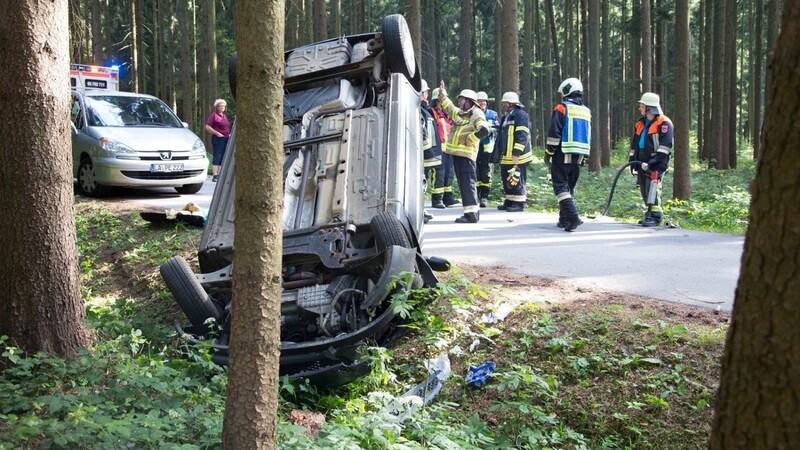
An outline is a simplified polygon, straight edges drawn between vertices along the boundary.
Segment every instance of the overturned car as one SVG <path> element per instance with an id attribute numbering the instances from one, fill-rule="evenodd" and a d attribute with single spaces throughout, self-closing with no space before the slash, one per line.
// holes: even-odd
<path id="1" fill-rule="evenodd" d="M 400 14 L 385 17 L 380 32 L 339 37 L 285 52 L 285 93 L 283 110 L 284 160 L 284 190 L 280 375 L 308 378 L 318 384 L 341 385 L 370 371 L 359 355 L 365 345 L 389 346 L 397 335 L 400 318 L 389 308 L 393 294 L 437 283 L 433 270 L 447 270 L 447 261 L 421 256 L 423 217 L 423 178 L 419 111 L 421 80 L 406 22 Z M 227 364 L 231 303 L 231 280 L 234 245 L 235 140 L 231 138 L 199 247 L 200 274 L 193 274 L 185 260 L 176 256 L 160 267 L 163 279 L 192 325 L 181 330 L 192 339 L 212 339 L 215 362 Z M 231 85 L 235 95 L 235 54 L 231 60 Z"/>

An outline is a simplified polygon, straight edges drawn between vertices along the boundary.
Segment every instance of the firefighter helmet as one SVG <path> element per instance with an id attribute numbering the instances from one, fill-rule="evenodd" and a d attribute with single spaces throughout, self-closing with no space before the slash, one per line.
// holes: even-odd
<path id="1" fill-rule="evenodd" d="M 438 88 L 434 88 L 431 94 L 432 99 L 438 99 L 439 93 L 439 88 L 437 87 Z"/>
<path id="2" fill-rule="evenodd" d="M 476 95 L 477 95 L 477 100 L 481 100 L 488 101 L 489 99 L 488 95 L 487 93 L 483 91 L 479 91 Z"/>
<path id="3" fill-rule="evenodd" d="M 463 97 L 471 101 L 472 101 L 473 104 L 477 104 L 477 95 L 474 90 L 468 89 L 464 89 L 459 93 L 459 97 Z"/>
<path id="4" fill-rule="evenodd" d="M 507 102 L 516 105 L 521 105 L 518 94 L 514 92 L 509 91 L 504 93 L 501 102 Z"/>
<path id="5" fill-rule="evenodd" d="M 649 112 L 653 114 L 657 115 L 664 114 L 660 106 L 660 98 L 657 94 L 650 92 L 645 92 L 642 96 L 639 103 L 643 104 L 648 107 Z"/>
<path id="6" fill-rule="evenodd" d="M 428 91 L 429 91 L 429 86 L 425 79 L 421 80 L 421 86 L 420 93 L 422 93 Z"/>
<path id="7" fill-rule="evenodd" d="M 561 97 L 566 97 L 574 93 L 582 93 L 583 89 L 582 83 L 579 79 L 575 78 L 568 78 L 562 82 L 557 91 L 563 96 Z"/>

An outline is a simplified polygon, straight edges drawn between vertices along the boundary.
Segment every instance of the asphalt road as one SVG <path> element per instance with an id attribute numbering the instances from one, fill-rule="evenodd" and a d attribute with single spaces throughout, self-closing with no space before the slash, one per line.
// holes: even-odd
<path id="1" fill-rule="evenodd" d="M 442 210 L 427 208 L 435 217 L 425 226 L 423 250 L 426 255 L 445 257 L 456 265 L 463 264 L 502 266 L 520 273 L 554 279 L 568 280 L 577 286 L 594 287 L 731 312 L 738 279 L 743 248 L 743 237 L 660 227 L 648 228 L 617 222 L 610 218 L 584 219 L 585 223 L 572 233 L 565 232 L 555 226 L 557 215 L 524 212 L 509 213 L 490 208 L 481 209 L 481 221 L 476 224 L 455 224 L 454 219 L 462 214 L 461 207 Z M 119 196 L 143 204 L 143 209 L 182 209 L 186 203 L 193 202 L 204 208 L 209 207 L 215 184 L 208 180 L 200 192 L 194 195 L 178 195 L 172 188 L 124 190 Z"/>

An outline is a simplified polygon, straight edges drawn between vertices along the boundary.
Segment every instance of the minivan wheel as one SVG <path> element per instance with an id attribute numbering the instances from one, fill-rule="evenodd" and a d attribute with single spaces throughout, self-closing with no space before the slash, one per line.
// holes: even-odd
<path id="1" fill-rule="evenodd" d="M 391 213 L 385 211 L 371 218 L 370 223 L 378 251 L 380 252 L 394 245 L 397 245 L 406 248 L 411 248 L 411 243 L 400 221 Z"/>
<path id="2" fill-rule="evenodd" d="M 195 184 L 189 184 L 175 187 L 175 190 L 180 194 L 194 194 L 200 191 L 203 187 L 203 183 L 197 183 Z"/>
<path id="3" fill-rule="evenodd" d="M 184 259 L 177 255 L 160 266 L 160 272 L 168 288 L 191 323 L 201 334 L 206 334 L 209 330 L 205 320 L 213 317 L 218 323 L 222 314 L 202 287 Z"/>
<path id="4" fill-rule="evenodd" d="M 386 59 L 390 72 L 402 73 L 410 82 L 414 79 L 416 72 L 416 63 L 413 45 L 407 23 L 403 16 L 399 14 L 394 14 L 385 17 L 382 22 L 381 28 L 386 54 Z"/>
<path id="5" fill-rule="evenodd" d="M 77 177 L 78 181 L 78 190 L 81 195 L 92 197 L 99 197 L 104 195 L 111 191 L 109 187 L 102 185 L 98 183 L 94 166 L 90 158 L 83 158 L 79 164 Z"/>

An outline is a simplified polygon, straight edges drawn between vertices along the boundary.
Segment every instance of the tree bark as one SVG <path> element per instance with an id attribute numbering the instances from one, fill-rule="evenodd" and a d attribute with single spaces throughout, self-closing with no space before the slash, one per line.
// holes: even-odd
<path id="1" fill-rule="evenodd" d="M 103 49 L 101 19 L 101 13 L 100 4 L 101 0 L 92 0 L 91 5 L 92 33 L 92 44 L 93 64 L 102 65 L 104 61 L 103 54 Z"/>
<path id="2" fill-rule="evenodd" d="M 517 0 L 503 0 L 501 14 L 501 29 L 503 33 L 501 61 L 502 61 L 502 78 L 501 85 L 503 91 L 508 91 L 519 92 L 520 83 L 519 64 L 519 36 L 517 20 L 517 10 L 518 12 Z"/>
<path id="3" fill-rule="evenodd" d="M 315 0 L 315 4 L 314 6 L 315 12 L 314 31 L 315 41 L 320 41 L 324 40 L 328 37 L 327 24 L 327 13 L 325 0 Z"/>
<path id="4" fill-rule="evenodd" d="M 230 370 L 223 428 L 223 449 L 272 449 L 276 447 L 279 376 L 282 237 L 283 152 L 282 133 L 284 1 L 275 0 L 254 0 L 239 3 L 240 12 L 237 26 L 238 74 L 238 88 L 236 135 L 236 251 L 234 257 L 232 300 L 233 307 L 230 346 Z"/>
<path id="5" fill-rule="evenodd" d="M 678 199 L 687 200 L 691 197 L 690 153 L 689 140 L 691 121 L 690 73 L 690 51 L 689 4 L 688 0 L 676 0 L 675 12 L 675 115 L 673 120 L 674 128 L 674 169 L 673 196 Z"/>
<path id="6" fill-rule="evenodd" d="M 640 5 L 640 22 L 641 44 L 641 65 L 642 91 L 647 92 L 652 90 L 652 31 L 651 26 L 652 26 L 650 6 L 650 0 L 641 0 Z"/>
<path id="7" fill-rule="evenodd" d="M 552 49 L 551 50 L 555 67 L 556 78 L 560 80 L 562 77 L 562 73 L 559 56 L 557 32 L 556 34 L 553 4 L 553 0 L 545 0 L 547 23 L 551 40 Z"/>
<path id="8" fill-rule="evenodd" d="M 332 23 L 330 24 L 332 29 L 332 36 L 340 36 L 342 33 L 341 10 L 341 0 L 331 0 L 331 15 Z"/>
<path id="9" fill-rule="evenodd" d="M 9 336 L 11 343 L 30 355 L 39 351 L 62 356 L 71 356 L 88 343 L 88 333 L 83 324 L 84 306 L 81 299 L 74 215 L 69 121 L 70 95 L 67 68 L 69 64 L 69 31 L 67 3 L 18 0 L 0 16 L 0 44 L 6 59 L 0 66 L 0 109 L 14 112 L 13 126 L 5 127 L 0 145 L 0 203 L 0 243 L 3 249 L 0 259 L 0 334 Z"/>
<path id="10" fill-rule="evenodd" d="M 756 177 L 752 187 L 753 195 L 750 210 L 750 223 L 745 240 L 741 271 L 729 330 L 722 362 L 722 369 L 709 448 L 713 450 L 762 449 L 794 448 L 800 440 L 800 375 L 800 348 L 797 344 L 800 339 L 800 311 L 797 307 L 797 293 L 800 289 L 800 278 L 795 274 L 800 263 L 800 237 L 796 225 L 800 217 L 800 205 L 795 198 L 800 186 L 800 177 L 786 175 L 800 173 L 800 158 L 796 144 L 800 138 L 800 129 L 795 124 L 800 106 L 800 27 L 800 3 L 787 1 L 782 31 L 774 49 L 774 59 L 770 63 L 764 123 L 763 151 L 771 157 L 758 160 Z"/>
<path id="11" fill-rule="evenodd" d="M 422 31 L 421 0 L 407 0 L 407 9 L 405 17 L 408 25 L 413 44 L 415 56 L 417 61 L 422 61 Z"/>
<path id="12" fill-rule="evenodd" d="M 536 130 L 536 123 L 532 109 L 533 101 L 531 68 L 533 64 L 533 56 L 534 42 L 532 34 L 533 26 L 532 22 L 533 18 L 532 11 L 532 5 L 533 1 L 527 0 L 523 2 L 523 32 L 522 43 L 523 41 L 522 61 L 520 73 L 520 99 L 528 111 L 530 117 L 531 137 L 535 142 Z"/>
<path id="13" fill-rule="evenodd" d="M 471 89 L 473 81 L 471 70 L 472 52 L 470 36 L 472 32 L 473 15 L 472 0 L 460 0 L 461 7 L 460 14 L 459 31 L 461 34 L 461 39 L 459 40 L 458 55 L 460 63 L 459 68 L 459 85 L 461 89 Z"/>
<path id="14" fill-rule="evenodd" d="M 609 107 L 609 85 L 611 81 L 610 72 L 610 49 L 611 41 L 609 21 L 609 0 L 602 0 L 601 5 L 601 29 L 600 33 L 601 37 L 600 63 L 601 65 L 599 87 L 599 106 L 598 110 L 599 114 L 597 118 L 599 125 L 600 153 L 600 162 L 602 167 L 609 167 L 611 163 L 610 124 Z"/>
<path id="15" fill-rule="evenodd" d="M 752 39 L 754 40 L 750 78 L 750 99 L 751 105 L 749 114 L 751 143 L 753 147 L 753 155 L 756 159 L 760 158 L 761 105 L 762 94 L 763 90 L 762 85 L 763 55 L 763 40 L 762 36 L 763 32 L 763 0 L 754 0 L 754 29 Z"/>
<path id="16" fill-rule="evenodd" d="M 588 22 L 588 26 L 589 90 L 587 99 L 588 105 L 593 108 L 594 116 L 591 124 L 592 134 L 591 149 L 589 161 L 589 172 L 598 172 L 600 169 L 601 154 L 600 135 L 600 125 L 603 118 L 599 117 L 600 79 L 600 9 L 599 0 L 589 1 Z"/>

